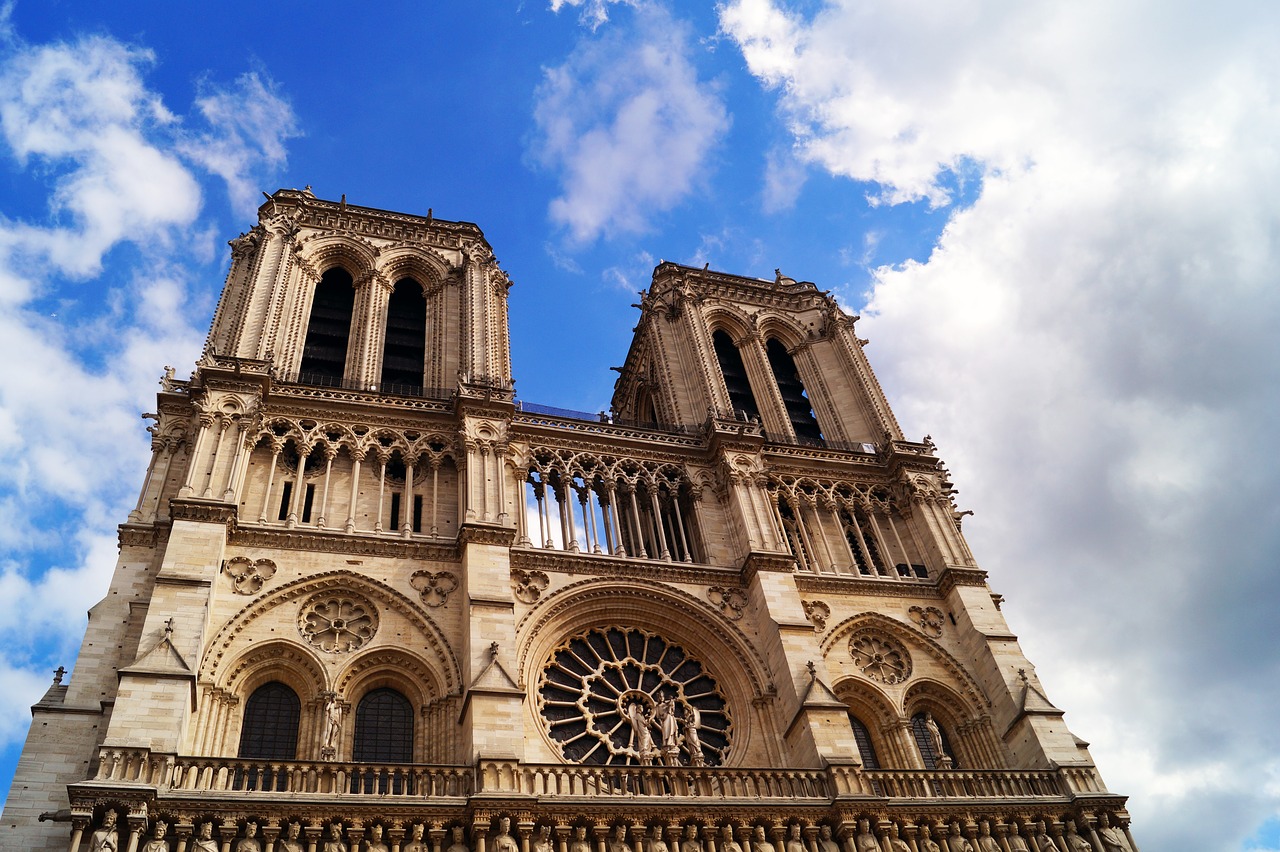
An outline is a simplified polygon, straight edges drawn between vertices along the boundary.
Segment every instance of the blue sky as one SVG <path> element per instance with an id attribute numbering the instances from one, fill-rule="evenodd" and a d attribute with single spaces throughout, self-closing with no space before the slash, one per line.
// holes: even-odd
<path id="1" fill-rule="evenodd" d="M 143 420 L 165 363 L 185 374 L 198 354 L 229 259 L 224 242 L 252 225 L 261 190 L 310 185 L 320 197 L 479 223 L 511 278 L 511 344 L 521 398 L 590 412 L 605 407 L 637 313 L 629 306 L 660 258 L 771 278 L 775 269 L 834 291 L 851 311 L 906 433 L 933 436 L 956 476 L 969 539 L 1039 675 L 1116 790 L 1130 795 L 1139 843 L 1155 849 L 1280 849 L 1280 739 L 1273 720 L 1280 693 L 1280 654 L 1270 634 L 1280 584 L 1276 453 L 1280 240 L 1280 78 L 1278 9 L 1252 2 L 933 3 L 553 0 L 423 5 L 89 3 L 13 3 L 0 18 L 0 361 L 0 549 L 0 781 L 6 789 L 33 704 L 58 664 L 72 665 L 87 609 L 103 592 L 115 559 L 114 528 L 130 510 L 147 461 Z"/>

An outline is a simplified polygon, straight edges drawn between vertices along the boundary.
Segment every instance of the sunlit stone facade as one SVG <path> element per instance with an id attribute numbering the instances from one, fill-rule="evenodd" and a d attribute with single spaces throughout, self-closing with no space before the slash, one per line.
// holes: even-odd
<path id="1" fill-rule="evenodd" d="M 94 608 L 75 669 L 40 701 L 3 818 L 5 848 L 134 852 L 442 852 L 966 852 L 1121 852 L 1133 848 L 1123 798 L 1107 791 L 1087 751 L 1039 685 L 962 535 L 947 473 L 929 441 L 905 440 L 867 361 L 852 318 L 816 286 L 780 275 L 769 281 L 664 263 L 656 267 L 608 414 L 582 414 L 523 403 L 515 397 L 506 321 L 509 281 L 477 226 L 320 201 L 307 191 L 280 190 L 261 207 L 258 226 L 231 242 L 232 264 L 204 354 L 188 380 L 166 375 L 151 426 L 153 454 L 136 508 L 120 528 L 120 558 L 107 596 Z"/>

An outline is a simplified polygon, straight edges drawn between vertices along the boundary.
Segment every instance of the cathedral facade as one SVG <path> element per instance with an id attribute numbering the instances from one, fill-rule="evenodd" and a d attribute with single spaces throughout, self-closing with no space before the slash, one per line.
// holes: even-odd
<path id="1" fill-rule="evenodd" d="M 136 507 L 119 529 L 120 557 L 107 596 L 93 609 L 72 677 L 59 676 L 38 705 L 2 820 L 5 848 L 110 852 L 897 852 L 1135 852 L 1124 797 L 1108 792 L 1087 750 L 1040 687 L 962 535 L 948 474 L 930 442 L 905 439 L 866 358 L 852 318 L 813 283 L 749 278 L 663 262 L 655 270 L 609 411 L 585 415 L 517 400 L 506 330 L 509 281 L 477 226 L 320 200 L 307 191 L 280 190 L 260 208 L 258 226 L 231 242 L 231 267 L 203 355 L 186 381 L 167 370 L 150 428 L 153 454 Z"/>

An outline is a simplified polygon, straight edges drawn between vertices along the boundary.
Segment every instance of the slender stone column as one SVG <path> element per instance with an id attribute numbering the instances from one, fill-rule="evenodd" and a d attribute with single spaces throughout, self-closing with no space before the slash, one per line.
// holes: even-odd
<path id="1" fill-rule="evenodd" d="M 305 476 L 307 461 L 309 457 L 311 448 L 298 446 L 299 463 L 295 481 L 292 505 L 286 521 L 286 527 L 291 528 L 295 527 L 304 510 L 305 502 Z"/>
<path id="2" fill-rule="evenodd" d="M 416 458 L 405 458 L 405 483 L 403 493 L 403 524 L 400 532 L 403 538 L 409 538 L 413 531 L 413 510 L 414 494 L 413 483 Z"/>
<path id="3" fill-rule="evenodd" d="M 268 523 L 268 512 L 272 497 L 272 490 L 274 482 L 274 477 L 280 454 L 283 448 L 280 442 L 272 440 L 272 457 L 269 469 L 268 479 L 262 503 L 259 520 L 260 525 Z"/>
<path id="4" fill-rule="evenodd" d="M 332 463 L 339 449 L 331 444 L 325 444 L 324 455 L 326 465 L 323 483 L 323 492 L 316 524 L 317 528 L 325 528 L 327 524 L 327 519 Z"/>
<path id="5" fill-rule="evenodd" d="M 377 515 L 374 528 L 374 532 L 379 533 L 383 532 L 383 516 L 386 472 L 386 468 L 388 459 L 383 453 L 379 453 L 378 458 L 380 465 L 379 488 L 377 511 Z"/>
<path id="6" fill-rule="evenodd" d="M 350 478 L 350 488 L 348 514 L 345 525 L 345 532 L 350 533 L 355 532 L 355 523 L 357 510 L 358 490 L 363 453 L 357 454 L 354 448 L 348 448 L 352 458 L 352 470 Z"/>

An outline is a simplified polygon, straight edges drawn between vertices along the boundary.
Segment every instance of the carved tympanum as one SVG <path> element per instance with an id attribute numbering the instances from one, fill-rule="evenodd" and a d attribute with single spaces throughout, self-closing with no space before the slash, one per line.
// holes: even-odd
<path id="1" fill-rule="evenodd" d="M 457 588 L 458 582 L 455 576 L 449 571 L 432 572 L 420 570 L 410 576 L 410 585 L 418 591 L 423 602 L 430 607 L 439 607 L 445 604 L 450 593 Z"/>
<path id="2" fill-rule="evenodd" d="M 299 631 L 306 641 L 325 652 L 338 653 L 354 651 L 364 646 L 372 639 L 378 628 L 377 608 L 367 601 L 354 595 L 325 593 L 311 598 L 300 609 L 298 623 Z"/>
<path id="3" fill-rule="evenodd" d="M 713 766 L 723 764 L 732 742 L 732 725 L 728 708 L 714 677 L 693 657 L 661 637 L 642 630 L 610 627 L 592 629 L 564 641 L 543 666 L 537 693 L 539 711 L 565 758 L 576 763 L 626 765 L 662 763 L 668 765 Z"/>
<path id="4" fill-rule="evenodd" d="M 889 685 L 902 683 L 910 676 L 912 669 L 911 657 L 903 645 L 895 639 L 879 631 L 872 629 L 857 631 L 850 639 L 849 648 L 852 659 L 861 672 L 870 679 Z"/>
<path id="5" fill-rule="evenodd" d="M 274 576 L 277 570 L 275 563 L 269 559 L 264 559 L 251 560 L 246 557 L 238 556 L 226 561 L 223 570 L 231 578 L 234 591 L 239 594 L 246 595 L 254 594 L 260 590 L 266 582 Z"/>

